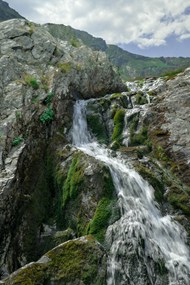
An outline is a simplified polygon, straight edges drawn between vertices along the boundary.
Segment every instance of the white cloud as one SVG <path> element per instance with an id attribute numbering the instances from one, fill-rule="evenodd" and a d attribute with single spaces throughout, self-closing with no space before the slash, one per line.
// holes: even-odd
<path id="1" fill-rule="evenodd" d="M 173 1 L 163 0 L 108 0 L 45 0 L 38 1 L 24 0 L 8 0 L 9 4 L 20 12 L 24 16 L 29 19 L 39 23 L 45 23 L 49 22 L 66 24 L 81 30 L 85 30 L 95 36 L 104 38 L 109 43 L 136 43 L 139 47 L 157 46 L 165 44 L 167 37 L 174 35 L 181 40 L 186 39 L 190 33 L 190 15 L 187 15 L 183 12 L 190 7 L 190 0 L 171 0 Z"/>

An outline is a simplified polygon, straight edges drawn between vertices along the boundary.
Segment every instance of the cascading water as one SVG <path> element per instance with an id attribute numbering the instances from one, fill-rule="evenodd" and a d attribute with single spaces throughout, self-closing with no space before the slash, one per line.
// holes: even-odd
<path id="1" fill-rule="evenodd" d="M 180 225 L 173 221 L 171 216 L 167 215 L 163 217 L 160 212 L 157 204 L 154 200 L 154 189 L 136 172 L 128 165 L 126 161 L 119 157 L 112 157 L 110 151 L 96 142 L 91 136 L 88 131 L 85 112 L 86 110 L 87 101 L 79 101 L 75 103 L 74 111 L 72 135 L 73 144 L 78 148 L 89 155 L 104 162 L 109 167 L 117 194 L 120 210 L 121 218 L 108 228 L 107 233 L 107 241 L 110 245 L 110 251 L 108 260 L 107 277 L 107 285 L 122 285 L 126 284 L 135 285 L 190 285 L 190 257 L 188 248 L 186 245 L 186 235 L 183 229 Z"/>

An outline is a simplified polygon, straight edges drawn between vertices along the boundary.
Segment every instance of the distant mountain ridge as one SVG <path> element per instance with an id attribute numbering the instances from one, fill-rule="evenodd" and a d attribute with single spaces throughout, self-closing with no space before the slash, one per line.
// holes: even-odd
<path id="1" fill-rule="evenodd" d="M 23 17 L 17 12 L 14 9 L 10 8 L 10 7 L 8 3 L 4 1 L 0 0 L 0 21 L 3 21 L 15 18 L 25 18 Z"/>
<path id="2" fill-rule="evenodd" d="M 182 69 L 190 66 L 190 58 L 178 57 L 180 58 L 172 57 L 166 57 L 152 58 L 139 55 L 128 52 L 119 47 L 115 45 L 108 45 L 102 38 L 98 38 L 94 37 L 86 32 L 75 29 L 69 26 L 66 26 L 62 24 L 45 24 L 46 27 L 51 34 L 55 37 L 72 42 L 76 42 L 77 39 L 80 39 L 86 45 L 95 50 L 104 51 L 107 55 L 112 63 L 115 67 L 119 74 L 125 79 L 130 79 L 146 77 L 155 77 L 160 76 L 169 71 L 177 69 Z"/>
<path id="3" fill-rule="evenodd" d="M 115 45 L 109 45 L 101 38 L 97 38 L 84 31 L 77 30 L 69 26 L 66 26 L 62 24 L 46 24 L 44 25 L 53 36 L 60 39 L 68 41 L 74 45 L 80 44 L 80 40 L 85 45 L 95 50 L 101 51 L 105 52 L 113 65 L 114 65 L 115 69 L 121 76 L 124 80 L 128 80 L 132 79 L 148 77 L 156 77 L 160 76 L 169 71 L 179 69 L 183 69 L 190 66 L 190 58 L 163 57 L 157 58 L 152 58 L 139 55 L 128 52 L 119 47 Z M 0 0 L 0 21 L 3 21 L 15 18 L 23 18 L 20 14 L 10 7 L 8 3 L 4 1 Z"/>

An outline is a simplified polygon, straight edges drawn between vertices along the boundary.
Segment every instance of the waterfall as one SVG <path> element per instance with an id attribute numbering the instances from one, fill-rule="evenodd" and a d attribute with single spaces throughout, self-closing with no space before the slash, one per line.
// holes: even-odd
<path id="1" fill-rule="evenodd" d="M 74 108 L 72 135 L 73 143 L 77 148 L 103 162 L 109 167 L 118 197 L 118 201 L 120 209 L 120 219 L 108 228 L 106 236 L 107 241 L 110 246 L 107 269 L 107 285 L 123 285 L 127 284 L 132 285 L 190 285 L 190 259 L 189 250 L 186 244 L 186 234 L 182 227 L 168 215 L 162 216 L 157 203 L 154 200 L 154 190 L 149 184 L 120 157 L 112 157 L 110 150 L 98 144 L 88 131 L 85 112 L 88 101 L 77 101 Z"/>

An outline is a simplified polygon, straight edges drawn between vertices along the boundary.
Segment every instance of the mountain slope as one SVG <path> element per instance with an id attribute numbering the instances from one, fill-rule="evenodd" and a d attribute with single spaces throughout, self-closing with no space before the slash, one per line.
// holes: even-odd
<path id="1" fill-rule="evenodd" d="M 13 9 L 11 8 L 10 7 L 8 3 L 4 1 L 0 0 L 0 21 L 3 21 L 15 18 L 23 18 L 20 14 Z"/>
<path id="2" fill-rule="evenodd" d="M 141 77 L 145 77 L 160 76 L 164 73 L 172 70 L 184 68 L 190 66 L 190 58 L 185 58 L 181 57 L 179 58 L 171 57 L 163 58 L 165 57 L 156 58 L 152 58 L 146 57 L 139 55 L 133 54 L 122 49 L 115 45 L 107 45 L 105 41 L 100 38 L 96 38 L 86 32 L 81 31 L 73 28 L 69 26 L 53 24 L 46 24 L 45 26 L 52 35 L 63 40 L 73 41 L 79 39 L 86 45 L 90 47 L 95 50 L 100 50 L 106 52 L 110 60 L 114 65 L 116 69 L 119 73 L 124 79 L 132 79 Z"/>

